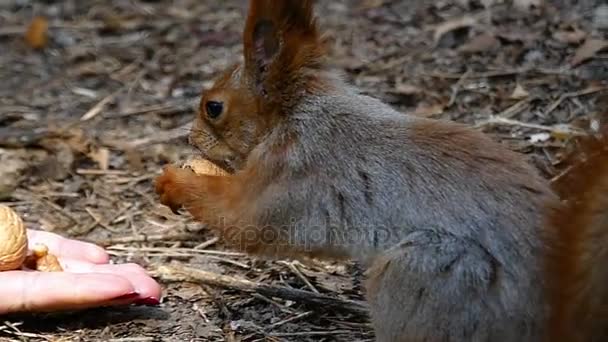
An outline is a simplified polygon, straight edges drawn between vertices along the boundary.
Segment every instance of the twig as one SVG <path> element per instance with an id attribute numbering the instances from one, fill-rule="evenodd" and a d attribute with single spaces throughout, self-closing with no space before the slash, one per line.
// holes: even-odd
<path id="1" fill-rule="evenodd" d="M 193 248 L 195 249 L 205 249 L 215 244 L 220 240 L 219 237 L 215 237 L 198 245 Z"/>
<path id="2" fill-rule="evenodd" d="M 283 264 L 289 267 L 293 273 L 301 279 L 307 286 L 311 290 L 316 293 L 320 293 L 301 272 L 293 262 L 290 262 L 280 261 L 277 263 Z"/>
<path id="3" fill-rule="evenodd" d="M 571 71 L 562 69 L 555 69 L 533 68 L 515 68 L 517 69 L 496 70 L 469 74 L 467 78 L 471 79 L 478 78 L 488 78 L 509 76 L 526 73 L 538 73 L 548 75 L 552 75 L 573 76 L 575 73 Z M 455 79 L 459 79 L 464 75 L 460 73 L 438 72 L 428 72 L 430 73 L 423 72 L 422 75 L 436 78 Z"/>
<path id="4" fill-rule="evenodd" d="M 254 293 L 253 295 L 252 293 L 252 297 L 259 299 L 277 307 L 281 311 L 289 314 L 293 314 L 294 310 L 289 307 L 269 298 L 258 293 Z"/>
<path id="5" fill-rule="evenodd" d="M 143 234 L 135 236 L 117 237 L 104 240 L 91 240 L 88 242 L 94 243 L 100 246 L 105 247 L 118 244 L 141 243 L 156 242 L 179 241 L 188 241 L 194 239 L 196 236 L 190 233 L 172 233 L 168 234 L 161 234 L 149 235 Z"/>
<path id="6" fill-rule="evenodd" d="M 110 139 L 103 139 L 102 144 L 108 147 L 122 149 L 135 149 L 157 144 L 165 143 L 174 140 L 183 138 L 188 136 L 192 125 L 193 124 L 189 123 L 170 130 L 169 131 L 161 132 L 151 137 L 147 137 L 125 142 L 126 141 L 114 141 Z"/>
<path id="7" fill-rule="evenodd" d="M 348 334 L 352 334 L 352 331 L 346 330 L 335 330 L 333 331 L 313 331 L 305 332 L 283 333 L 277 333 L 271 334 L 271 336 L 276 337 L 294 337 L 317 336 L 328 336 Z"/>
<path id="8" fill-rule="evenodd" d="M 102 112 L 106 105 L 115 99 L 119 92 L 123 90 L 123 88 L 122 88 L 105 97 L 96 104 L 83 115 L 80 120 L 83 121 L 87 121 L 92 119 Z"/>
<path id="9" fill-rule="evenodd" d="M 179 114 L 192 111 L 192 106 L 188 105 L 170 104 L 159 104 L 155 105 L 152 105 L 121 112 L 110 115 L 110 118 L 123 118 L 137 115 L 152 114 L 162 114 L 166 115 L 173 114 Z"/>
<path id="10" fill-rule="evenodd" d="M 77 227 L 67 233 L 71 236 L 79 236 L 87 234 L 91 231 L 98 225 L 100 225 L 110 232 L 117 233 L 113 229 L 109 228 L 108 223 L 113 222 L 116 218 L 120 216 L 128 210 L 133 207 L 133 204 L 128 204 L 130 205 L 124 207 L 115 214 L 110 220 L 106 221 L 107 223 L 102 222 L 102 220 L 94 215 L 88 210 L 86 210 L 93 219 L 95 221 L 84 228 L 80 229 Z"/>
<path id="11" fill-rule="evenodd" d="M 548 107 L 544 115 L 548 115 L 556 109 L 561 103 L 567 99 L 582 96 L 591 94 L 603 91 L 608 89 L 608 87 L 600 86 L 592 86 L 582 90 L 563 94 L 553 103 Z"/>
<path id="12" fill-rule="evenodd" d="M 270 331 L 282 325 L 299 320 L 306 317 L 310 316 L 313 312 L 314 311 L 308 311 L 299 314 L 295 316 L 282 320 L 273 324 L 272 324 L 265 329 L 268 331 Z"/>
<path id="13" fill-rule="evenodd" d="M 550 183 L 552 183 L 552 184 L 557 182 L 571 172 L 574 167 L 575 166 L 571 165 L 569 166 L 563 170 L 561 172 L 550 179 Z"/>
<path id="14" fill-rule="evenodd" d="M 582 136 L 586 135 L 585 133 L 572 127 L 566 125 L 550 126 L 541 125 L 528 123 L 520 121 L 495 116 L 491 116 L 490 118 L 479 123 L 474 126 L 476 128 L 480 128 L 497 124 L 509 126 L 515 126 L 540 130 L 553 132 L 553 133 L 574 135 L 578 136 Z"/>
<path id="15" fill-rule="evenodd" d="M 452 93 L 449 101 L 446 107 L 451 107 L 455 102 L 462 85 L 470 74 L 471 74 L 471 70 L 467 68 L 467 71 L 461 75 L 461 76 L 458 80 L 452 87 Z"/>
<path id="16" fill-rule="evenodd" d="M 23 322 L 19 322 L 13 323 L 6 321 L 5 321 L 3 325 L 0 326 L 0 331 L 2 331 L 10 328 L 11 329 L 17 329 L 17 327 L 23 324 Z"/>
<path id="17" fill-rule="evenodd" d="M 110 175 L 121 176 L 128 175 L 132 172 L 121 170 L 112 170 L 90 169 L 78 169 L 77 168 L 76 173 L 80 175 Z"/>
<path id="18" fill-rule="evenodd" d="M 304 291 L 281 286 L 276 286 L 257 283 L 247 280 L 213 273 L 193 268 L 177 265 L 170 266 L 158 266 L 153 272 L 159 277 L 167 281 L 196 281 L 207 285 L 242 291 L 246 293 L 256 293 L 270 297 L 276 297 L 308 304 L 313 305 L 319 308 L 333 308 L 352 313 L 361 316 L 368 316 L 368 306 L 362 302 L 342 299 L 312 292 Z"/>
<path id="19" fill-rule="evenodd" d="M 137 248 L 133 247 L 111 246 L 107 246 L 108 251 L 128 252 L 130 253 L 139 252 L 143 252 L 160 253 L 163 255 L 192 256 L 197 255 L 212 255 L 235 256 L 245 256 L 245 254 L 236 252 L 228 252 L 211 250 L 207 250 L 187 248 L 172 248 L 150 247 L 145 247 Z"/>
<path id="20" fill-rule="evenodd" d="M 221 263 L 225 263 L 239 267 L 245 269 L 250 270 L 253 268 L 252 267 L 243 263 L 229 259 L 224 257 L 212 256 L 208 256 L 206 257 L 212 260 L 215 260 Z"/>
<path id="21" fill-rule="evenodd" d="M 41 202 L 54 209 L 65 217 L 69 219 L 74 223 L 79 223 L 79 220 L 66 210 L 53 202 L 43 198 L 37 197 L 39 196 L 33 196 Z"/>
<path id="22" fill-rule="evenodd" d="M 6 321 L 5 320 L 4 325 L 5 329 L 0 330 L 0 331 L 23 338 L 33 338 L 45 340 L 49 340 L 51 339 L 43 335 L 31 333 L 23 332 L 17 327 L 23 323 L 13 323 Z"/>
<path id="23" fill-rule="evenodd" d="M 523 111 L 528 107 L 532 99 L 531 98 L 527 98 L 521 100 L 497 114 L 496 115 L 496 116 L 501 117 L 505 119 L 509 119 Z"/>

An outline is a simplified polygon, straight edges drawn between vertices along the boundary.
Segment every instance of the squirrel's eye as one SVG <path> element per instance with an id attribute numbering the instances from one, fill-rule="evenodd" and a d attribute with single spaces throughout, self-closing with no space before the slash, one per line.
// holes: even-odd
<path id="1" fill-rule="evenodd" d="M 223 104 L 222 102 L 212 101 L 208 101 L 206 104 L 206 108 L 207 114 L 210 118 L 214 119 L 218 117 L 222 114 L 223 110 Z"/>

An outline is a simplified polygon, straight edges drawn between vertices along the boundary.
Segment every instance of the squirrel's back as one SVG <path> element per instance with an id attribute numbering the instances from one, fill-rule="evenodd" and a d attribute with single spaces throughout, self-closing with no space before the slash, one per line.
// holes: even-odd
<path id="1" fill-rule="evenodd" d="M 401 113 L 372 98 L 346 91 L 302 99 L 283 125 L 276 128 L 265 143 L 276 145 L 273 140 L 292 136 L 289 146 L 281 156 L 285 164 L 272 168 L 287 173 L 273 179 L 273 187 L 281 189 L 289 199 L 273 202 L 273 215 L 264 215 L 278 222 L 277 214 L 288 213 L 301 229 L 291 229 L 290 241 L 300 244 L 322 245 L 349 249 L 346 253 L 355 258 L 374 259 L 368 275 L 367 294 L 371 304 L 379 341 L 421 340 L 472 341 L 536 341 L 540 337 L 545 314 L 542 261 L 544 247 L 542 238 L 543 204 L 556 198 L 548 185 L 526 160 L 480 132 L 454 122 L 430 120 Z M 271 208 L 263 193 L 256 199 L 260 205 Z M 251 162 L 270 156 L 254 151 Z M 267 147 L 261 146 L 260 151 L 269 151 Z"/>

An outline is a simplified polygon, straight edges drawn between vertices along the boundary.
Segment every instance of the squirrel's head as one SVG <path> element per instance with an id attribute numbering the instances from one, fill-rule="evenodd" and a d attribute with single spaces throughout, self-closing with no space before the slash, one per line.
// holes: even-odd
<path id="1" fill-rule="evenodd" d="M 251 0 L 247 20 L 243 34 L 244 63 L 231 67 L 216 79 L 212 87 L 203 91 L 198 114 L 190 136 L 190 143 L 199 149 L 204 157 L 231 172 L 241 168 L 246 161 L 249 154 L 275 126 L 288 117 L 298 102 L 305 96 L 328 91 L 328 86 L 321 76 L 325 69 L 326 41 L 319 32 L 313 13 L 313 0 Z"/>

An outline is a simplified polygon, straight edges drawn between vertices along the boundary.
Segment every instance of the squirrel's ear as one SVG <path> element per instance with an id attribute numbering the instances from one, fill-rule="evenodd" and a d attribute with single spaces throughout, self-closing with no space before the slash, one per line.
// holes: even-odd
<path id="1" fill-rule="evenodd" d="M 313 0 L 251 0 L 247 21 L 243 35 L 245 64 L 246 69 L 258 90 L 268 91 L 264 85 L 272 83 L 278 87 L 281 80 L 277 78 L 289 79 L 303 67 L 309 67 L 318 64 L 319 57 L 324 53 L 324 45 L 320 37 L 314 15 Z"/>
<path id="2" fill-rule="evenodd" d="M 269 20 L 261 20 L 256 22 L 253 28 L 251 36 L 252 40 L 252 47 L 250 59 L 248 61 L 250 64 L 251 70 L 255 75 L 258 82 L 262 81 L 266 75 L 268 69 L 274 57 L 278 54 L 280 46 L 280 42 L 276 26 L 276 24 Z"/>

